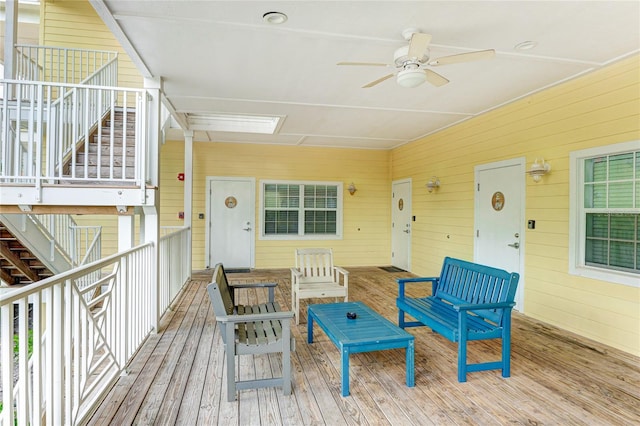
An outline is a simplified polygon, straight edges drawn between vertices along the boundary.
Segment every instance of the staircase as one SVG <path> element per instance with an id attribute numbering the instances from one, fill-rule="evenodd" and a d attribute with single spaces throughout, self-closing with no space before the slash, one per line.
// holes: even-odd
<path id="1" fill-rule="evenodd" d="M 135 153 L 136 117 L 135 112 L 130 111 L 125 114 L 124 108 L 116 108 L 111 117 L 107 117 L 102 123 L 100 127 L 96 127 L 90 136 L 88 144 L 82 143 L 77 153 L 75 165 L 71 164 L 73 159 L 69 159 L 64 168 L 66 177 L 77 178 L 130 179 L 135 178 Z M 82 183 L 72 180 L 68 183 Z M 111 185 L 115 182 L 107 182 Z"/>
<path id="2" fill-rule="evenodd" d="M 54 275 L 37 257 L 37 256 L 24 246 L 8 228 L 0 221 L 0 278 L 6 283 L 10 285 L 25 285 Z"/>

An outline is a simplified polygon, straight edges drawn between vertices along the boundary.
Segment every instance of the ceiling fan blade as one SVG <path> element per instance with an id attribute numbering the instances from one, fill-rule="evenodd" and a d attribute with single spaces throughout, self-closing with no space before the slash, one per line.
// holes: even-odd
<path id="1" fill-rule="evenodd" d="M 429 83 L 437 87 L 443 86 L 449 82 L 450 81 L 441 75 L 429 69 L 424 69 L 424 70 L 426 74 L 426 78 Z"/>
<path id="2" fill-rule="evenodd" d="M 427 65 L 434 66 L 445 65 L 457 63 L 487 59 L 493 58 L 495 55 L 495 49 L 485 50 L 465 53 L 441 57 L 432 61 Z"/>
<path id="3" fill-rule="evenodd" d="M 388 64 L 380 63 L 360 62 L 339 62 L 335 65 L 343 66 L 341 65 L 354 66 L 385 66 L 385 67 L 389 66 Z"/>
<path id="4" fill-rule="evenodd" d="M 394 76 L 394 74 L 393 73 L 382 77 L 363 86 L 361 87 L 364 88 L 369 88 L 374 86 Z"/>
<path id="5" fill-rule="evenodd" d="M 430 34 L 420 33 L 417 32 L 412 35 L 409 46 L 407 56 L 410 58 L 422 58 L 425 54 L 432 37 Z"/>

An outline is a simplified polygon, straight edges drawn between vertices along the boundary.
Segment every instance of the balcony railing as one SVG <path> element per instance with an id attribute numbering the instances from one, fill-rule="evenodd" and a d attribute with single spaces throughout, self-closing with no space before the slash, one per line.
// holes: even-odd
<path id="1" fill-rule="evenodd" d="M 76 424 L 83 423 L 123 371 L 124 367 L 152 330 L 157 321 L 154 317 L 154 300 L 158 300 L 159 312 L 164 312 L 183 286 L 191 272 L 180 253 L 186 253 L 189 247 L 184 246 L 191 229 L 184 228 L 161 238 L 159 244 L 159 269 L 172 273 L 161 272 L 158 283 L 149 279 L 155 266 L 153 243 L 148 243 L 36 283 L 30 286 L 0 294 L 0 335 L 3 409 L 0 415 L 0 426 L 19 424 Z M 103 272 L 99 279 L 88 282 L 89 277 L 96 276 L 96 272 Z"/>
<path id="2" fill-rule="evenodd" d="M 89 50 L 69 48 L 31 45 L 16 45 L 16 79 L 23 80 L 56 83 L 80 84 L 81 83 L 117 86 L 117 52 Z M 110 72 L 106 74 L 108 80 L 88 82 L 86 80 L 89 76 L 100 74 L 106 75 L 100 71 L 106 67 L 110 67 Z"/>
<path id="3" fill-rule="evenodd" d="M 65 183 L 86 184 L 107 181 L 135 186 L 143 186 L 146 176 L 145 150 L 146 146 L 148 104 L 145 90 L 89 85 L 77 85 L 9 80 L 0 80 L 6 96 L 0 100 L 0 144 L 1 150 L 0 183 L 20 183 L 40 188 L 44 185 Z M 89 160 L 90 146 L 96 155 L 95 160 Z M 107 126 L 102 126 L 102 119 L 112 117 Z M 124 115 L 121 121 L 113 119 L 120 113 Z"/>

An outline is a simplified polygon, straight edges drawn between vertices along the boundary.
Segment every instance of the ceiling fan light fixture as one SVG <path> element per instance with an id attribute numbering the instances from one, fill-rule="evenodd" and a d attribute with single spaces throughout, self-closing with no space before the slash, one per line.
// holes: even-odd
<path id="1" fill-rule="evenodd" d="M 267 12 L 263 14 L 263 21 L 269 24 L 276 25 L 282 24 L 288 20 L 288 19 L 287 15 L 281 12 L 271 11 L 272 12 Z"/>
<path id="2" fill-rule="evenodd" d="M 413 88 L 418 86 L 422 84 L 426 81 L 426 73 L 422 69 L 416 68 L 409 68 L 398 72 L 397 77 L 397 83 L 402 87 L 409 88 Z"/>

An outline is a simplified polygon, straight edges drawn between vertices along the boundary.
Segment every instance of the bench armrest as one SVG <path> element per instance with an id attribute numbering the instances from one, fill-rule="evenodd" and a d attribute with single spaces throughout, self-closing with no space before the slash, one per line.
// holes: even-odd
<path id="1" fill-rule="evenodd" d="M 279 312 L 272 312 L 261 314 L 236 315 L 216 316 L 216 321 L 223 323 L 242 323 L 258 321 L 281 320 L 287 320 L 293 318 L 294 313 L 291 311 L 283 311 Z"/>
<path id="2" fill-rule="evenodd" d="M 492 303 L 472 304 L 457 304 L 452 307 L 457 311 L 482 310 L 493 309 L 497 309 L 512 308 L 515 306 L 515 302 L 500 302 L 496 303 Z"/>
<path id="3" fill-rule="evenodd" d="M 334 266 L 335 271 L 343 275 L 348 275 L 349 273 L 350 272 L 343 268 L 338 266 Z"/>
<path id="4" fill-rule="evenodd" d="M 262 288 L 267 288 L 269 296 L 269 302 L 274 302 L 274 289 L 278 284 L 274 282 L 268 283 L 235 283 L 237 284 L 229 283 L 230 290 L 239 289 Z"/>
<path id="5" fill-rule="evenodd" d="M 399 298 L 405 298 L 405 284 L 408 283 L 432 282 L 432 295 L 435 294 L 437 285 L 439 281 L 439 277 L 416 277 L 412 278 L 397 278 L 396 280 L 399 286 Z"/>

